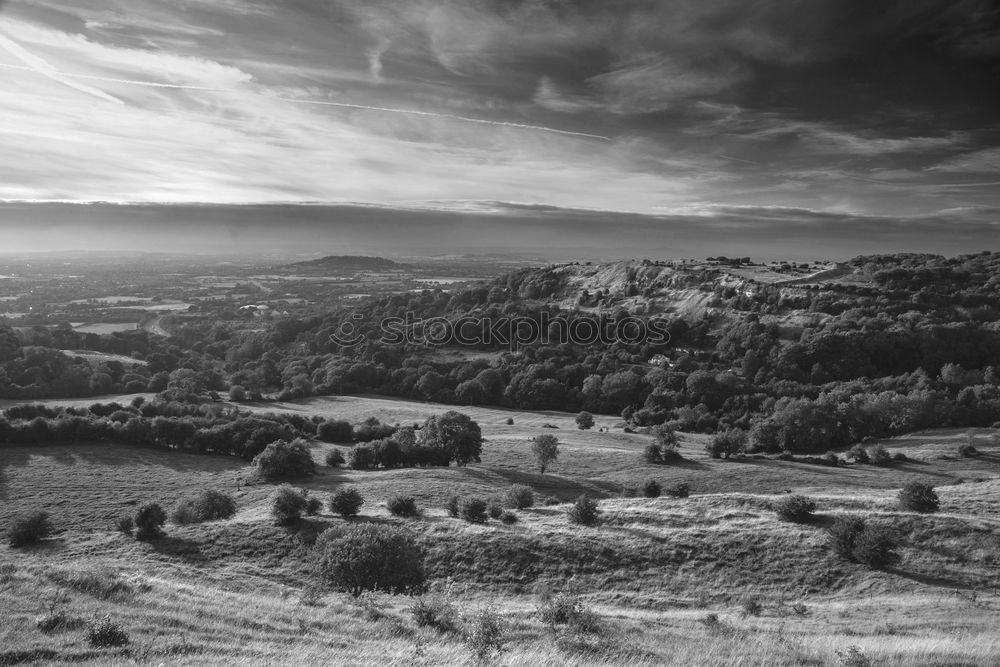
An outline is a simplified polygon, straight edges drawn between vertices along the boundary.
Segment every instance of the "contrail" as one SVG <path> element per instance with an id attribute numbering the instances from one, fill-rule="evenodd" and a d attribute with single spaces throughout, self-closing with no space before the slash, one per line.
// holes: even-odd
<path id="1" fill-rule="evenodd" d="M 443 113 L 400 108 L 374 106 L 340 102 L 311 100 L 276 96 L 254 91 L 240 91 L 231 89 L 164 83 L 80 74 L 63 73 L 42 59 L 34 56 L 6 37 L 0 35 L 0 45 L 24 62 L 24 66 L 0 63 L 0 68 L 15 69 L 35 72 L 80 91 L 120 104 L 124 102 L 98 89 L 72 80 L 81 79 L 147 87 L 227 93 L 246 92 L 266 98 L 297 104 L 324 106 L 454 120 L 463 122 L 581 137 L 611 142 L 611 137 L 589 133 L 558 129 L 545 126 L 490 120 Z"/>
<path id="2" fill-rule="evenodd" d="M 0 46 L 25 64 L 26 68 L 38 73 L 52 80 L 84 93 L 118 104 L 123 105 L 123 101 L 106 93 L 102 90 L 76 82 L 61 73 L 53 66 L 43 59 L 28 52 L 15 42 L 0 34 Z"/>
<path id="3" fill-rule="evenodd" d="M 611 138 L 606 136 L 558 129 L 549 127 L 467 117 L 450 114 L 407 109 L 373 106 L 336 102 L 308 100 L 260 94 L 266 97 L 293 103 L 326 106 L 412 115 L 455 120 L 465 122 L 546 132 L 572 136 L 591 138 L 611 142 Z"/>

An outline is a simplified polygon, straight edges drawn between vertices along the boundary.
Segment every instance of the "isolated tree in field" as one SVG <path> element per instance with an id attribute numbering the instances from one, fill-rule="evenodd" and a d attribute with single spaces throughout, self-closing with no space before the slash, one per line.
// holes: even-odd
<path id="1" fill-rule="evenodd" d="M 540 472 L 544 474 L 548 466 L 558 458 L 558 440 L 555 436 L 547 434 L 543 434 L 534 437 L 533 441 L 532 450 L 538 464 Z"/>
<path id="2" fill-rule="evenodd" d="M 282 526 L 292 525 L 301 519 L 302 515 L 308 508 L 309 500 L 305 494 L 287 485 L 283 485 L 277 489 L 271 500 L 271 512 L 276 524 Z"/>
<path id="3" fill-rule="evenodd" d="M 586 411 L 582 411 L 575 417 L 575 422 L 579 430 L 587 430 L 593 427 L 595 423 L 593 415 Z"/>
<path id="4" fill-rule="evenodd" d="M 339 514 L 345 519 L 358 514 L 361 507 L 364 503 L 363 497 L 357 489 L 349 487 L 339 490 L 331 496 L 329 503 L 330 510 L 335 513 Z"/>
<path id="5" fill-rule="evenodd" d="M 365 524 L 342 529 L 336 528 L 325 531 L 316 541 L 315 549 L 317 556 L 317 574 L 321 582 L 328 587 L 346 592 L 356 598 L 366 591 L 378 591 L 395 594 L 409 594 L 422 592 L 425 584 L 424 552 L 416 542 L 413 533 L 396 527 L 372 524 Z"/>
<path id="6" fill-rule="evenodd" d="M 454 460 L 458 465 L 463 465 L 473 462 L 479 462 L 482 448 L 482 436 L 480 426 L 467 415 L 456 411 L 449 411 L 441 415 L 436 415 L 427 419 L 420 431 L 420 444 L 445 451 L 450 460 Z"/>

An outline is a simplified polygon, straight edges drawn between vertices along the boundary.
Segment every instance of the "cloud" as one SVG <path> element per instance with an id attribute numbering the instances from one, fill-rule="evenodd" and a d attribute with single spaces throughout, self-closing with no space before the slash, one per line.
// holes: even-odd
<path id="1" fill-rule="evenodd" d="M 0 34 L 0 46 L 16 58 L 25 64 L 26 68 L 64 85 L 97 98 L 117 104 L 124 104 L 121 100 L 93 87 L 82 84 L 63 75 L 54 67 L 43 59 L 30 53 L 8 37 Z"/>

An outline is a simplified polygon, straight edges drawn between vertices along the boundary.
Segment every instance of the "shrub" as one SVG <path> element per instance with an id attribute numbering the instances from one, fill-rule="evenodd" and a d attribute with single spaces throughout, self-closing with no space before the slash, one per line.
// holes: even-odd
<path id="1" fill-rule="evenodd" d="M 690 494 L 690 486 L 686 483 L 681 483 L 666 490 L 667 495 L 677 498 L 687 498 Z"/>
<path id="2" fill-rule="evenodd" d="M 975 457 L 979 455 L 979 453 L 975 446 L 970 443 L 966 443 L 958 447 L 957 453 L 961 457 L 968 458 Z"/>
<path id="3" fill-rule="evenodd" d="M 244 402 L 248 400 L 248 394 L 245 388 L 240 385 L 232 385 L 229 390 L 229 400 L 233 402 Z"/>
<path id="4" fill-rule="evenodd" d="M 496 499 L 492 499 L 488 502 L 487 511 L 489 517 L 495 520 L 499 520 L 505 511 L 502 503 Z"/>
<path id="5" fill-rule="evenodd" d="M 798 523 L 810 523 L 814 518 L 814 514 L 816 507 L 816 503 L 808 497 L 797 495 L 791 495 L 782 499 L 775 504 L 775 510 L 779 517 L 786 521 Z"/>
<path id="6" fill-rule="evenodd" d="M 325 459 L 326 465 L 332 468 L 345 464 L 345 458 L 342 452 L 338 449 L 334 448 L 327 452 Z"/>
<path id="7" fill-rule="evenodd" d="M 896 452 L 892 454 L 892 462 L 906 462 L 909 460 L 905 453 L 901 452 Z"/>
<path id="8" fill-rule="evenodd" d="M 866 464 L 870 462 L 870 458 L 867 450 L 860 445 L 855 445 L 847 452 L 846 456 L 847 460 L 860 464 Z"/>
<path id="9" fill-rule="evenodd" d="M 832 452 L 827 452 L 823 457 L 824 464 L 830 466 L 835 467 L 840 465 L 840 459 L 836 453 Z"/>
<path id="10" fill-rule="evenodd" d="M 583 603 L 578 596 L 567 592 L 563 592 L 556 595 L 544 595 L 537 611 L 538 618 L 545 624 L 553 628 L 562 625 L 579 632 L 588 633 L 598 633 L 601 628 L 600 617 Z"/>
<path id="11" fill-rule="evenodd" d="M 505 494 L 505 498 L 507 507 L 518 509 L 525 509 L 534 506 L 534 494 L 532 489 L 525 485 L 515 484 L 510 487 Z"/>
<path id="12" fill-rule="evenodd" d="M 135 525 L 133 517 L 128 515 L 125 515 L 118 518 L 116 526 L 118 531 L 127 536 L 132 536 Z"/>
<path id="13" fill-rule="evenodd" d="M 319 498 L 306 495 L 306 500 L 305 513 L 309 516 L 316 516 L 321 512 L 323 503 Z"/>
<path id="14" fill-rule="evenodd" d="M 837 667 L 872 667 L 874 664 L 871 659 L 862 652 L 858 646 L 852 645 L 843 651 L 837 649 L 835 653 L 837 657 Z"/>
<path id="15" fill-rule="evenodd" d="M 417 517 L 420 513 L 414 498 L 410 496 L 394 496 L 387 501 L 387 507 L 390 513 L 395 516 L 406 517 Z"/>
<path id="16" fill-rule="evenodd" d="M 301 439 L 296 439 L 291 442 L 280 440 L 268 444 L 264 450 L 252 460 L 259 476 L 265 479 L 273 479 L 299 477 L 315 474 L 315 463 L 307 443 Z"/>
<path id="17" fill-rule="evenodd" d="M 753 596 L 744 599 L 742 603 L 742 611 L 745 616 L 759 616 L 763 610 L 763 606 L 757 597 Z"/>
<path id="18" fill-rule="evenodd" d="M 657 443 L 653 443 L 644 447 L 643 454 L 644 460 L 648 463 L 656 465 L 671 463 L 683 460 L 682 456 L 675 446 Z"/>
<path id="19" fill-rule="evenodd" d="M 110 616 L 106 616 L 99 621 L 88 628 L 88 642 L 92 647 L 99 648 L 118 647 L 127 645 L 129 642 L 129 637 L 121 625 L 113 621 Z"/>
<path id="20" fill-rule="evenodd" d="M 316 541 L 315 549 L 317 554 L 317 574 L 322 583 L 334 589 L 345 591 L 356 598 L 366 591 L 379 591 L 396 594 L 421 592 L 425 584 L 424 551 L 417 545 L 414 535 L 409 531 L 392 526 L 372 524 L 363 524 L 324 531 Z"/>
<path id="21" fill-rule="evenodd" d="M 330 496 L 329 506 L 331 511 L 345 518 L 357 515 L 364 502 L 363 498 L 358 490 L 352 487 L 348 487 L 339 490 Z"/>
<path id="22" fill-rule="evenodd" d="M 499 517 L 501 522 L 507 525 L 511 525 L 518 522 L 518 516 L 514 512 L 507 510 Z"/>
<path id="23" fill-rule="evenodd" d="M 643 485 L 642 490 L 645 497 L 650 498 L 656 498 L 660 496 L 662 491 L 661 485 L 656 480 L 649 480 Z"/>
<path id="24" fill-rule="evenodd" d="M 901 559 L 896 550 L 898 546 L 898 541 L 889 528 L 876 525 L 867 525 L 856 537 L 853 552 L 854 559 L 858 562 L 862 563 L 873 569 L 885 569 L 898 563 Z"/>
<path id="25" fill-rule="evenodd" d="M 506 420 L 506 424 L 508 425 L 512 425 L 514 424 L 514 420 L 512 417 L 508 417 Z"/>
<path id="26" fill-rule="evenodd" d="M 283 485 L 277 489 L 272 497 L 271 506 L 271 513 L 275 520 L 276 525 L 283 526 L 291 525 L 300 520 L 308 505 L 308 500 L 305 494 L 287 485 Z"/>
<path id="27" fill-rule="evenodd" d="M 599 518 L 600 512 L 597 501 L 584 494 L 579 497 L 568 511 L 568 517 L 571 522 L 576 524 L 590 526 L 596 524 Z"/>
<path id="28" fill-rule="evenodd" d="M 939 507 L 939 498 L 931 485 L 925 483 L 915 482 L 907 483 L 899 492 L 898 499 L 901 509 L 924 513 L 933 513 L 938 511 Z"/>
<path id="29" fill-rule="evenodd" d="M 375 451 L 373 447 L 365 445 L 358 445 L 351 451 L 350 468 L 357 470 L 368 470 L 376 467 Z"/>
<path id="30" fill-rule="evenodd" d="M 14 548 L 18 548 L 38 543 L 52 534 L 54 530 L 48 514 L 43 511 L 38 511 L 27 516 L 16 518 L 8 532 L 9 545 Z"/>
<path id="31" fill-rule="evenodd" d="M 482 665 L 492 660 L 494 656 L 503 652 L 508 631 L 507 625 L 500 614 L 492 606 L 479 611 L 470 623 L 470 629 L 466 637 L 466 643 L 474 659 Z"/>
<path id="32" fill-rule="evenodd" d="M 450 516 L 454 518 L 458 518 L 460 514 L 460 501 L 459 497 L 452 495 L 446 503 L 445 508 Z"/>
<path id="33" fill-rule="evenodd" d="M 349 422 L 342 420 L 327 420 L 320 424 L 317 430 L 317 437 L 321 440 L 333 443 L 349 443 L 353 441 L 354 435 L 354 431 L 353 427 Z"/>
<path id="34" fill-rule="evenodd" d="M 650 434 L 655 438 L 655 443 L 663 449 L 676 449 L 679 439 L 674 429 L 667 424 L 662 424 L 654 426 L 650 430 Z"/>
<path id="35" fill-rule="evenodd" d="M 137 528 L 136 535 L 136 539 L 142 541 L 147 541 L 157 539 L 163 535 L 162 527 L 167 519 L 166 513 L 158 503 L 145 503 L 138 510 L 135 519 L 135 524 Z"/>
<path id="36" fill-rule="evenodd" d="M 452 632 L 458 630 L 459 620 L 458 609 L 451 599 L 450 590 L 418 598 L 414 605 L 409 609 L 415 623 L 419 627 L 432 627 L 443 633 Z"/>
<path id="37" fill-rule="evenodd" d="M 848 515 L 837 518 L 829 530 L 831 547 L 837 555 L 851 561 L 865 564 L 874 569 L 881 569 L 891 566 L 900 560 L 896 552 L 897 540 L 889 530 L 881 526 L 868 524 L 861 517 Z"/>
<path id="38" fill-rule="evenodd" d="M 746 432 L 740 429 L 732 428 L 717 433 L 706 447 L 707 453 L 713 458 L 728 458 L 733 455 L 743 453 L 746 442 Z"/>
<path id="39" fill-rule="evenodd" d="M 181 525 L 229 518 L 235 514 L 236 510 L 235 500 L 227 494 L 213 490 L 205 490 L 198 494 L 187 498 L 180 499 L 171 512 L 170 518 L 173 523 Z"/>
<path id="40" fill-rule="evenodd" d="M 579 430 L 587 430 L 593 427 L 595 423 L 594 417 L 590 412 L 582 411 L 575 417 L 575 422 Z"/>
<path id="41" fill-rule="evenodd" d="M 877 466 L 888 466 L 892 465 L 892 457 L 886 448 L 882 445 L 878 445 L 869 452 L 870 462 Z"/>
<path id="42" fill-rule="evenodd" d="M 558 439 L 554 436 L 547 434 L 543 434 L 534 437 L 533 441 L 532 450 L 537 462 L 540 473 L 544 474 L 549 465 L 558 458 Z"/>
<path id="43" fill-rule="evenodd" d="M 483 524 L 487 522 L 487 503 L 484 499 L 477 497 L 470 497 L 462 500 L 460 506 L 460 515 L 462 519 L 470 523 Z"/>

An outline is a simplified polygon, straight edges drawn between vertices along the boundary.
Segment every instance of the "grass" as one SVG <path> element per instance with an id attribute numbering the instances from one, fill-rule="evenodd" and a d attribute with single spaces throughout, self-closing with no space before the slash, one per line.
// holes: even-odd
<path id="1" fill-rule="evenodd" d="M 975 430 L 977 459 L 942 458 L 966 440 L 966 430 L 927 432 L 881 442 L 891 451 L 903 451 L 919 461 L 886 468 L 867 466 L 823 467 L 775 461 L 732 462 L 708 459 L 701 451 L 705 436 L 683 434 L 681 450 L 688 459 L 679 466 L 648 466 L 640 458 L 649 436 L 576 430 L 572 415 L 471 408 L 487 439 L 482 463 L 463 467 L 371 471 L 319 468 L 319 474 L 294 484 L 325 500 L 336 488 L 356 486 L 366 500 L 355 522 L 387 522 L 413 530 L 427 551 L 427 573 L 439 586 L 449 580 L 465 618 L 490 604 L 500 611 L 511 631 L 501 665 L 828 665 L 851 645 L 882 665 L 987 664 L 1000 652 L 1000 550 L 1000 461 L 992 430 Z M 37 509 L 49 511 L 60 534 L 39 546 L 17 551 L 0 545 L 0 665 L 32 658 L 47 662 L 230 664 L 469 664 L 470 656 L 461 632 L 442 634 L 413 622 L 410 597 L 381 596 L 366 607 L 341 596 L 312 594 L 310 544 L 320 530 L 344 522 L 327 509 L 291 528 L 275 527 L 268 513 L 273 484 L 249 482 L 249 468 L 239 460 L 100 444 L 3 449 L 0 458 L 0 531 L 15 514 Z M 235 496 L 239 510 L 232 518 L 204 524 L 166 526 L 167 538 L 144 544 L 117 533 L 114 519 L 148 500 L 172 506 L 174 500 L 211 487 Z M 886 573 L 832 558 L 822 528 L 843 512 L 891 525 L 903 535 L 902 565 Z M 517 511 L 518 523 L 474 525 L 446 516 L 444 501 L 453 494 L 494 497 L 516 482 L 535 489 L 536 507 Z M 356 420 L 375 413 L 386 421 L 415 422 L 445 406 L 374 398 L 334 398 L 266 406 Z M 555 635 L 535 614 L 541 591 L 574 588 L 601 617 L 602 632 L 585 636 Z M 924 516 L 898 510 L 897 489 L 910 479 L 932 481 L 941 499 L 941 512 Z M 808 526 L 782 522 L 772 506 L 791 489 L 817 502 L 816 520 Z M 561 457 L 549 474 L 539 476 L 527 455 L 532 436 L 550 432 L 560 438 Z M 621 484 L 638 485 L 651 477 L 666 487 L 685 481 L 693 486 L 690 498 L 620 498 Z M 127 647 L 95 649 L 87 643 L 87 628 L 109 615 L 131 638 Z M 601 499 L 601 523 L 592 527 L 571 526 L 565 515 L 571 500 L 585 491 Z M 417 519 L 393 518 L 384 503 L 395 495 L 411 495 L 425 512 Z M 764 605 L 760 616 L 744 616 L 741 603 L 752 596 Z M 42 618 L 68 618 L 45 633 L 36 625 Z M 318 462 L 333 445 L 317 444 L 312 451 Z M 700 622 L 709 614 L 719 615 L 715 630 Z M 539 500 L 553 494 L 563 503 L 546 507 Z"/>

